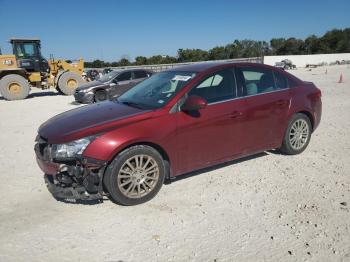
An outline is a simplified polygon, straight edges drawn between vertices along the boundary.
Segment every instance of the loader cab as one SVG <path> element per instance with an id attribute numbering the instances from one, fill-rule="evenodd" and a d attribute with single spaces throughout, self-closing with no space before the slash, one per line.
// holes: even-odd
<path id="1" fill-rule="evenodd" d="M 49 72 L 49 66 L 47 60 L 42 56 L 41 51 L 40 39 L 11 39 L 10 42 L 12 45 L 13 50 L 13 54 L 16 56 L 17 62 L 18 67 L 26 69 L 29 72 Z"/>

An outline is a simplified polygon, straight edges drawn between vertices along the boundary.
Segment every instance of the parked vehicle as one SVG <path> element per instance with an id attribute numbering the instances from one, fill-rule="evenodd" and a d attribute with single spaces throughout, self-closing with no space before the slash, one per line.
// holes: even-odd
<path id="1" fill-rule="evenodd" d="M 104 70 L 103 68 L 102 74 L 105 75 L 111 72 L 112 71 L 114 70 L 110 68 L 105 68 Z"/>
<path id="2" fill-rule="evenodd" d="M 54 59 L 52 54 L 47 62 L 41 53 L 41 41 L 38 39 L 22 39 L 14 38 L 10 40 L 14 54 L 8 54 L 0 55 L 0 94 L 7 100 L 18 100 L 28 98 L 32 86 L 43 89 L 55 88 L 59 93 L 67 95 L 72 95 L 79 84 L 85 83 L 82 76 L 84 68 L 84 60 L 80 59 L 79 61 L 63 60 Z"/>
<path id="3" fill-rule="evenodd" d="M 321 117 L 321 92 L 312 82 L 305 82 L 280 69 L 262 64 L 238 63 L 205 63 L 180 67 L 159 73 L 140 83 L 113 101 L 108 101 L 75 109 L 56 116 L 41 125 L 38 131 L 35 148 L 38 164 L 44 172 L 49 191 L 58 199 L 99 199 L 107 192 L 112 200 L 123 205 L 136 205 L 147 201 L 154 197 L 165 182 L 179 175 L 245 156 L 272 149 L 279 149 L 282 153 L 292 155 L 302 153 L 309 144 L 312 132 L 318 127 Z"/>
<path id="4" fill-rule="evenodd" d="M 277 62 L 275 63 L 275 67 L 277 67 L 285 70 L 296 69 L 296 65 L 293 64 L 291 60 L 287 59 L 282 60 L 281 62 Z"/>
<path id="5" fill-rule="evenodd" d="M 100 78 L 100 74 L 97 70 L 93 69 L 91 69 L 87 71 L 86 74 L 86 80 L 89 82 L 97 80 Z"/>
<path id="6" fill-rule="evenodd" d="M 141 69 L 134 69 L 130 70 L 114 70 L 95 81 L 90 82 L 82 85 L 78 87 L 74 95 L 76 101 L 82 103 L 89 103 L 98 102 L 117 97 L 119 96 L 134 86 L 141 81 L 151 76 L 152 72 Z"/>

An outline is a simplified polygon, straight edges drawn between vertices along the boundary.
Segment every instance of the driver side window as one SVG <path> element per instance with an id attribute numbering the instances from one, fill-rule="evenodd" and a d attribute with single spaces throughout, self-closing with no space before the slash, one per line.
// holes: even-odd
<path id="1" fill-rule="evenodd" d="M 236 88 L 234 75 L 232 69 L 224 69 L 226 70 L 219 71 L 210 76 L 206 78 L 197 86 L 192 89 L 191 90 L 188 95 L 196 95 L 206 99 L 208 103 L 218 102 L 234 98 L 236 95 Z"/>

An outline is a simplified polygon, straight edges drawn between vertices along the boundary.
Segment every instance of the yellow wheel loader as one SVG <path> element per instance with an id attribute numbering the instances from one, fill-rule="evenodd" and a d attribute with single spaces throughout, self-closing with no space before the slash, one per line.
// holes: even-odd
<path id="1" fill-rule="evenodd" d="M 10 42 L 12 45 L 13 55 L 2 55 L 0 50 L 0 92 L 3 97 L 8 100 L 15 100 L 24 99 L 28 96 L 32 86 L 44 89 L 55 88 L 61 93 L 67 95 L 72 95 L 77 87 L 85 82 L 82 77 L 82 75 L 84 68 L 84 61 L 81 59 L 74 63 L 63 60 L 56 60 L 51 57 L 48 62 L 42 55 L 40 48 L 41 47 L 39 39 L 11 39 Z"/>

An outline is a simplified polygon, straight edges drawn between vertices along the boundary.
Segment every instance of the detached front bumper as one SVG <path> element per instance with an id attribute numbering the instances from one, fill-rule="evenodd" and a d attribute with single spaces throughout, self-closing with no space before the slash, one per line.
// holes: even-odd
<path id="1" fill-rule="evenodd" d="M 85 186 L 83 185 L 78 184 L 72 185 L 67 185 L 57 180 L 55 176 L 45 174 L 44 177 L 45 183 L 49 191 L 52 195 L 55 198 L 59 200 L 101 200 L 103 197 L 103 191 L 101 187 L 101 191 L 97 188 L 94 190 L 89 192 Z M 103 183 L 101 182 L 103 181 L 99 182 L 95 185 L 93 186 L 98 186 L 99 183 Z"/>
<path id="2" fill-rule="evenodd" d="M 67 162 L 63 161 L 59 163 L 53 162 L 50 158 L 49 153 L 50 149 L 50 145 L 46 143 L 42 138 L 35 146 L 36 159 L 39 166 L 44 173 L 44 179 L 49 191 L 56 199 L 67 200 L 95 200 L 102 199 L 104 194 L 103 189 L 103 177 L 106 166 L 106 162 L 98 160 L 85 158 Z"/>

